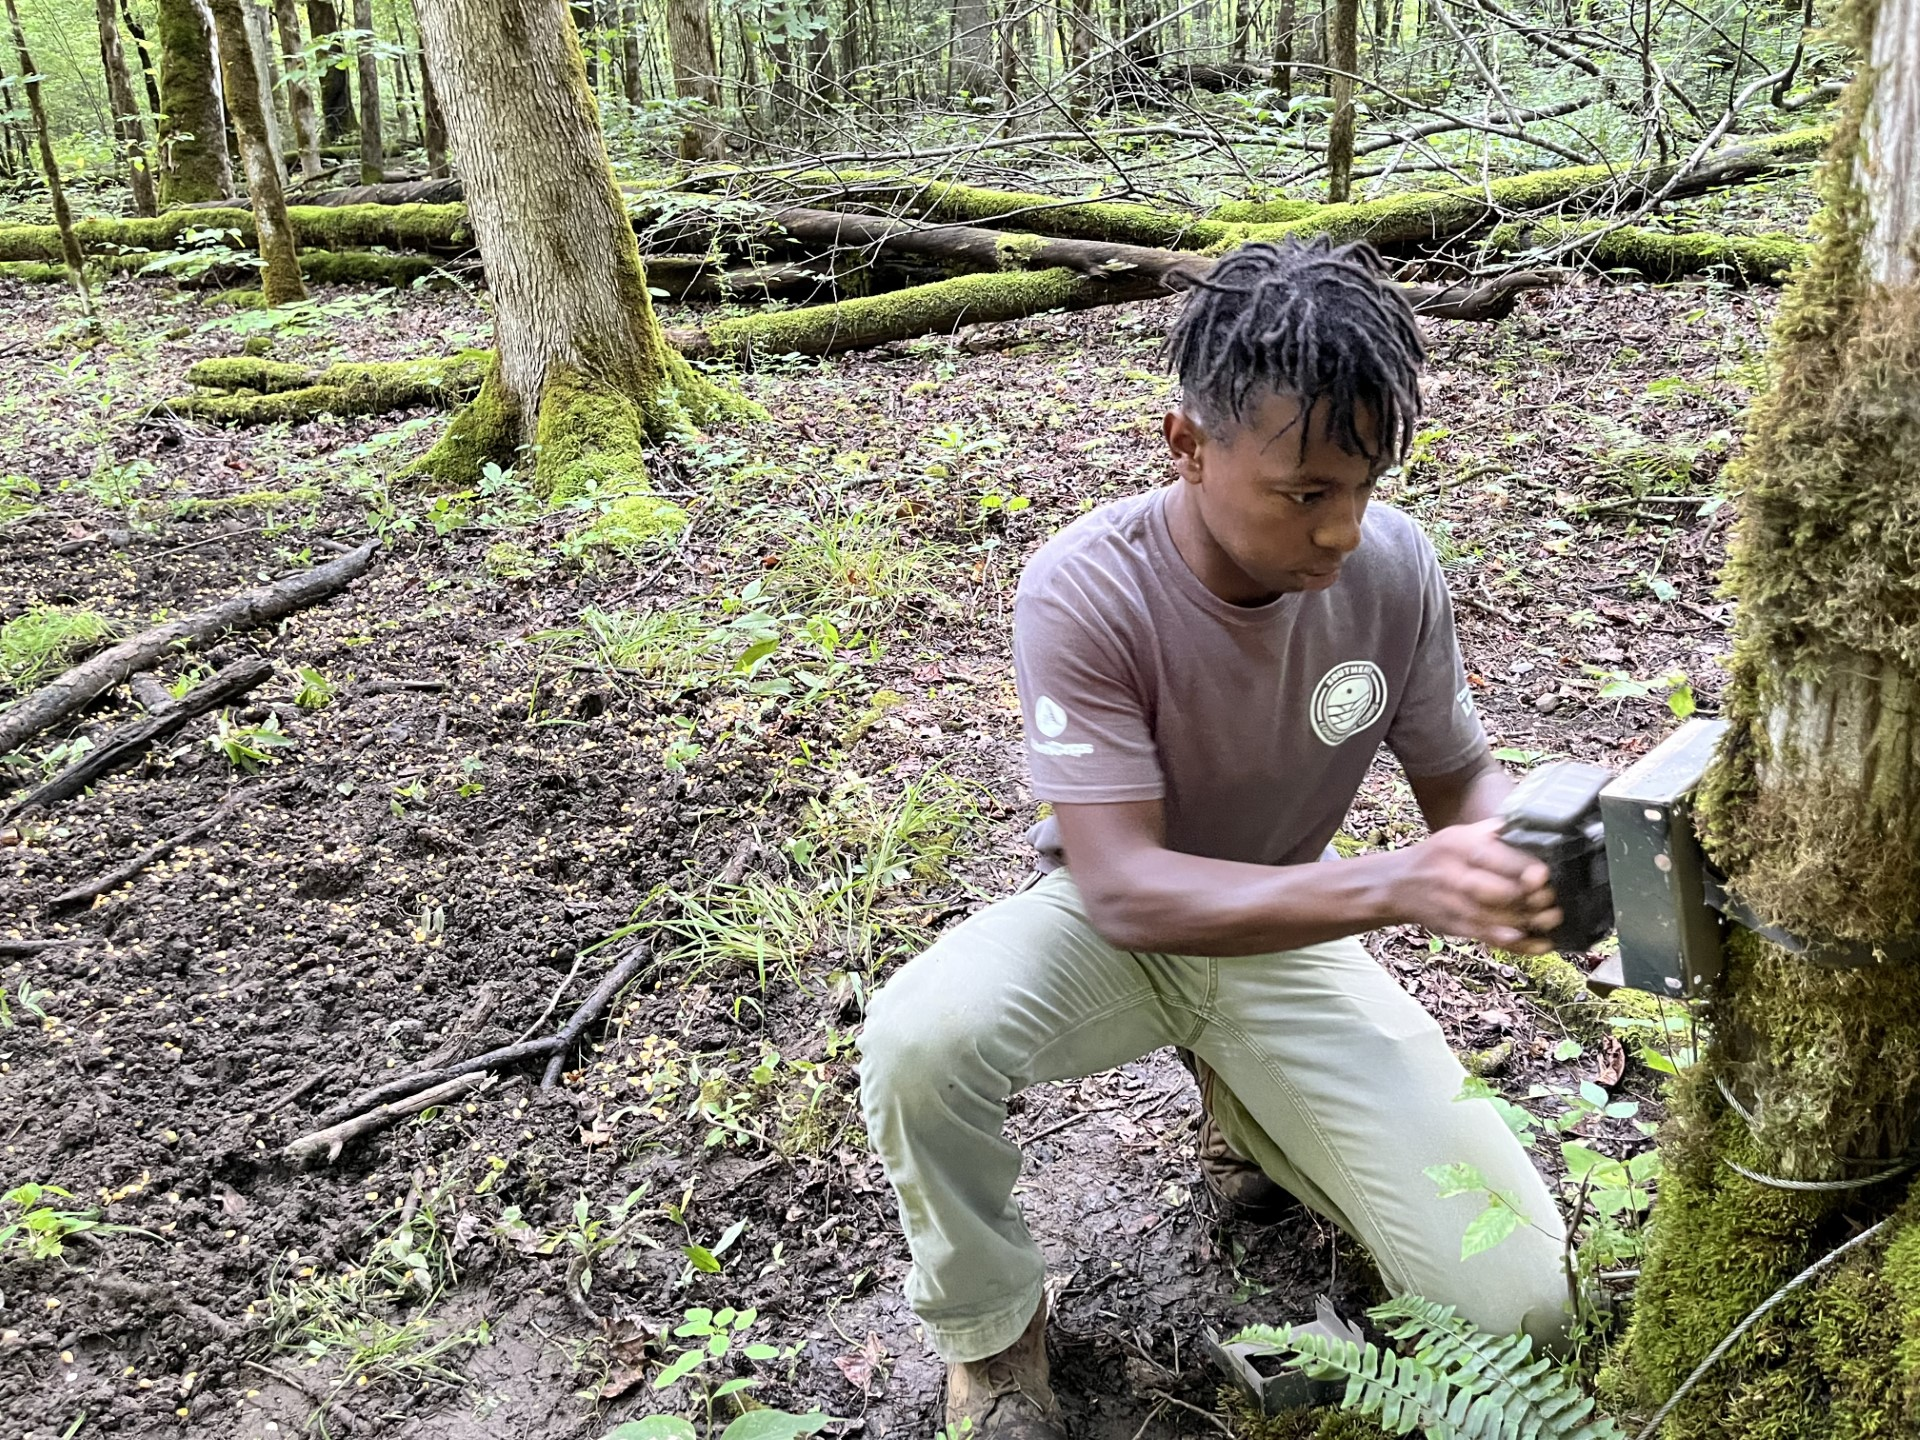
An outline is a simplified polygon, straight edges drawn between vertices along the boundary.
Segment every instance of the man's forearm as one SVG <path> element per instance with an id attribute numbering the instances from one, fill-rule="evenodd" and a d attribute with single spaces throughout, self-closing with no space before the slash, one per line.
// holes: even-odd
<path id="1" fill-rule="evenodd" d="M 1472 766 L 1451 775 L 1414 779 L 1410 783 L 1429 831 L 1437 831 L 1457 825 L 1473 823 L 1498 816 L 1514 784 L 1501 765 L 1489 753 Z"/>
<path id="2" fill-rule="evenodd" d="M 1273 867 L 1217 860 L 1162 850 L 1111 885 L 1108 893 L 1086 894 L 1091 918 L 1108 941 L 1141 952 L 1228 956 L 1290 950 L 1402 922 L 1397 901 L 1402 863 L 1395 853 L 1356 857 L 1338 862 Z"/>

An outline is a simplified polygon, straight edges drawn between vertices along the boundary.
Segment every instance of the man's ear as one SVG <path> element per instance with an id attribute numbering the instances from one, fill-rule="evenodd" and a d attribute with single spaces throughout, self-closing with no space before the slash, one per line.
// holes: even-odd
<path id="1" fill-rule="evenodd" d="M 1202 450 L 1205 434 L 1193 417 L 1181 409 L 1169 409 L 1163 417 L 1163 433 L 1177 472 L 1182 479 L 1191 483 L 1198 483 L 1202 478 Z"/>

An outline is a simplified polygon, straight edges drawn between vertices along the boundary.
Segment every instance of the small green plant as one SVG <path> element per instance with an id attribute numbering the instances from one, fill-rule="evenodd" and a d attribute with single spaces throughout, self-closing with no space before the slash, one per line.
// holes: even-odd
<path id="1" fill-rule="evenodd" d="M 736 1354 L 754 1362 L 792 1361 L 805 1342 L 784 1347 L 745 1338 L 759 1320 L 755 1309 L 689 1307 L 672 1333 L 676 1338 L 701 1342 L 683 1351 L 656 1375 L 651 1385 L 657 1392 L 691 1378 L 699 1388 L 707 1436 L 712 1440 L 791 1440 L 820 1431 L 830 1419 L 818 1409 L 802 1417 L 774 1409 L 745 1409 L 721 1431 L 714 1417 L 715 1403 L 741 1396 L 760 1382 L 756 1377 L 740 1376 L 713 1383 L 706 1373 L 709 1367 Z M 614 1429 L 606 1440 L 697 1440 L 698 1432 L 688 1420 L 656 1414 Z"/>
<path id="2" fill-rule="evenodd" d="M 79 649 L 112 635 L 114 626 L 103 616 L 91 610 L 36 605 L 0 626 L 0 680 L 17 689 L 24 689 L 66 663 Z"/>
<path id="3" fill-rule="evenodd" d="M 1686 719 L 1697 711 L 1697 702 L 1688 675 L 1683 671 L 1677 670 L 1645 679 L 1636 679 L 1627 672 L 1588 665 L 1582 668 L 1599 683 L 1600 698 L 1629 699 L 1644 699 L 1659 695 L 1677 719 Z"/>
<path id="4" fill-rule="evenodd" d="M 198 664 L 188 667 L 165 687 L 169 695 L 176 699 L 182 699 L 202 682 L 214 673 L 211 667 Z"/>
<path id="5" fill-rule="evenodd" d="M 229 712 L 224 712 L 217 718 L 215 734 L 208 738 L 208 746 L 226 759 L 230 765 L 244 773 L 254 773 L 263 768 L 278 763 L 281 757 L 273 752 L 291 747 L 297 743 L 281 730 L 278 714 L 269 714 L 266 720 L 254 725 L 237 725 Z"/>
<path id="6" fill-rule="evenodd" d="M 42 487 L 25 475 L 4 474 L 0 476 L 0 528 L 35 512 Z"/>
<path id="7" fill-rule="evenodd" d="M 1551 1358 L 1533 1356 L 1531 1339 L 1524 1335 L 1496 1336 L 1479 1330 L 1447 1308 L 1408 1294 L 1371 1309 L 1368 1313 L 1395 1341 L 1412 1343 L 1412 1354 L 1286 1327 L 1252 1326 L 1233 1336 L 1233 1342 L 1260 1345 L 1287 1365 L 1317 1380 L 1346 1382 L 1340 1407 L 1372 1419 L 1396 1436 L 1421 1428 L 1431 1440 L 1625 1440 L 1616 1423 L 1595 1413 L 1595 1404 Z"/>
<path id="8" fill-rule="evenodd" d="M 19 1253 L 32 1260 L 60 1259 L 64 1253 L 65 1242 L 80 1234 L 134 1233 L 151 1236 L 148 1231 L 100 1222 L 98 1210 L 79 1211 L 60 1208 L 55 1202 L 74 1198 L 70 1192 L 57 1186 L 26 1183 L 0 1197 L 0 1202 L 17 1214 L 0 1227 L 0 1255 Z"/>
<path id="9" fill-rule="evenodd" d="M 78 736 L 57 743 L 31 757 L 18 751 L 0 757 L 0 765 L 32 780 L 43 780 L 51 777 L 62 769 L 80 759 L 95 747 L 90 737 Z"/>
<path id="10" fill-rule="evenodd" d="M 337 684 L 315 667 L 303 664 L 296 670 L 296 677 L 299 683 L 295 696 L 296 705 L 305 710 L 316 710 L 324 708 L 336 698 Z"/>

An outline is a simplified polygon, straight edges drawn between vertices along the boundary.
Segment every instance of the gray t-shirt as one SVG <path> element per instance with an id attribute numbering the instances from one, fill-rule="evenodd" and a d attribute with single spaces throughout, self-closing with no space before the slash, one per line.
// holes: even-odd
<path id="1" fill-rule="evenodd" d="M 1335 835 L 1383 739 L 1412 778 L 1452 773 L 1486 754 L 1488 742 L 1472 706 L 1441 569 L 1427 539 L 1406 515 L 1380 503 L 1367 508 L 1361 543 L 1325 591 L 1292 593 L 1257 607 L 1234 606 L 1209 592 L 1178 555 L 1164 513 L 1171 486 L 1100 507 L 1055 536 L 1028 563 L 1015 598 L 1014 654 L 1035 796 L 1064 804 L 1164 800 L 1167 846 L 1178 852 L 1253 863 L 1286 864 L 1315 860 Z M 1034 832 L 1043 857 L 1057 860 L 1058 834 L 1050 821 Z"/>

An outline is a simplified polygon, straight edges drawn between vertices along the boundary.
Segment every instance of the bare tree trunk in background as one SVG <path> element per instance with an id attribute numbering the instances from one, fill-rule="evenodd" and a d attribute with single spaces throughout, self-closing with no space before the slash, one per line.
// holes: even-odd
<path id="1" fill-rule="evenodd" d="M 143 27 L 138 23 L 131 10 L 130 0 L 118 0 L 121 17 L 134 41 L 142 81 L 147 97 L 150 112 L 157 118 L 161 111 L 160 91 L 158 86 L 156 64 Z"/>
<path id="2" fill-rule="evenodd" d="M 646 98 L 640 41 L 641 15 L 639 0 L 622 0 L 619 20 L 623 92 L 629 105 L 639 109 L 644 103 Z"/>
<path id="3" fill-rule="evenodd" d="M 83 311 L 90 321 L 93 313 L 91 297 L 84 274 L 84 264 L 53 151 L 45 108 L 42 100 L 39 73 L 32 60 L 15 0 L 5 0 L 16 54 L 57 228 L 60 234 L 63 257 L 70 279 L 81 299 Z"/>
<path id="4" fill-rule="evenodd" d="M 421 72 L 424 141 L 431 178 L 446 178 L 449 173 L 445 122 L 432 81 L 430 68 L 426 63 L 423 43 Z"/>
<path id="5" fill-rule="evenodd" d="M 954 30 L 949 69 L 949 88 L 955 92 L 964 91 L 974 96 L 991 95 L 999 86 L 994 64 L 993 27 L 989 0 L 954 0 L 953 17 Z"/>
<path id="6" fill-rule="evenodd" d="M 210 0 L 220 45 L 221 65 L 227 104 L 239 138 L 264 269 L 262 279 L 264 296 L 269 305 L 278 305 L 306 299 L 293 230 L 288 218 L 281 180 L 281 157 L 272 145 L 272 134 L 260 96 L 257 61 L 253 52 L 244 0 Z"/>
<path id="7" fill-rule="evenodd" d="M 302 71 L 302 53 L 303 39 L 296 0 L 273 0 L 289 113 L 300 155 L 301 173 L 311 180 L 325 172 L 320 150 L 319 125 L 311 89 Z"/>
<path id="8" fill-rule="evenodd" d="M 358 33 L 355 43 L 359 104 L 361 184 L 375 184 L 384 182 L 384 143 L 382 123 L 382 100 L 377 58 L 373 43 L 374 23 L 371 0 L 353 0 L 353 27 Z"/>
<path id="9" fill-rule="evenodd" d="M 668 40 L 676 96 L 681 100 L 699 102 L 702 108 L 688 119 L 679 141 L 679 155 L 685 160 L 712 161 L 724 158 L 725 146 L 716 121 L 722 95 L 711 29 L 709 0 L 666 0 Z"/>
<path id="10" fill-rule="evenodd" d="M 997 59 L 1002 104 L 1011 111 L 1019 93 L 1026 39 L 1027 17 L 1019 11 L 1020 0 L 1009 0 L 997 25 L 998 54 Z M 1002 130 L 1003 135 L 1012 133 L 1013 119 L 1011 115 Z"/>
<path id="11" fill-rule="evenodd" d="M 146 149 L 145 130 L 120 36 L 115 0 L 96 0 L 96 16 L 116 138 L 127 169 L 137 215 L 151 216 L 157 213 L 155 189 Z"/>
<path id="12" fill-rule="evenodd" d="M 1229 52 L 1231 61 L 1237 64 L 1246 63 L 1252 26 L 1252 0 L 1234 0 L 1234 20 Z"/>
<path id="13" fill-rule="evenodd" d="M 1291 104 L 1296 20 L 1296 0 L 1279 0 L 1276 17 L 1276 28 L 1271 83 L 1283 108 Z"/>
<path id="14" fill-rule="evenodd" d="M 1077 120 L 1083 119 L 1093 109 L 1097 88 L 1097 77 L 1091 64 L 1095 39 L 1096 17 L 1093 0 L 1071 0 L 1067 18 L 1068 34 L 1067 58 L 1069 70 L 1079 72 L 1073 82 L 1069 104 L 1072 117 Z"/>
<path id="15" fill-rule="evenodd" d="M 272 17 L 268 10 L 249 0 L 241 11 L 246 25 L 249 49 L 257 76 L 259 96 L 270 140 L 270 152 L 275 158 L 276 168 L 284 175 L 284 136 L 279 121 L 277 100 L 279 81 L 276 50 L 272 38 Z"/>
<path id="16" fill-rule="evenodd" d="M 1357 68 L 1357 39 L 1359 0 L 1335 0 L 1329 38 L 1331 53 L 1329 63 L 1332 70 L 1330 93 L 1333 105 L 1328 134 L 1328 198 L 1330 202 L 1343 202 L 1349 198 L 1354 139 L 1354 73 Z"/>
<path id="17" fill-rule="evenodd" d="M 156 26 L 160 50 L 160 87 L 162 106 L 158 124 L 158 202 L 161 208 L 227 198 L 234 192 L 210 21 L 201 0 L 156 0 Z"/>
<path id="18" fill-rule="evenodd" d="M 341 22 L 338 10 L 331 0 L 307 0 L 306 6 L 310 31 L 316 46 L 316 58 L 321 67 L 319 86 L 323 141 L 342 142 L 356 133 L 357 123 L 351 81 L 344 65 L 345 51 L 339 36 Z"/>
<path id="19" fill-rule="evenodd" d="M 469 223 L 484 261 L 495 317 L 495 360 L 479 396 L 453 423 L 419 469 L 443 483 L 470 484 L 489 460 L 512 464 L 518 447 L 532 444 L 535 487 L 561 500 L 597 487 L 602 496 L 645 490 L 643 443 L 718 407 L 721 393 L 668 347 L 654 315 L 631 221 L 615 181 L 565 0 L 416 0 L 428 62 L 464 185 Z"/>

